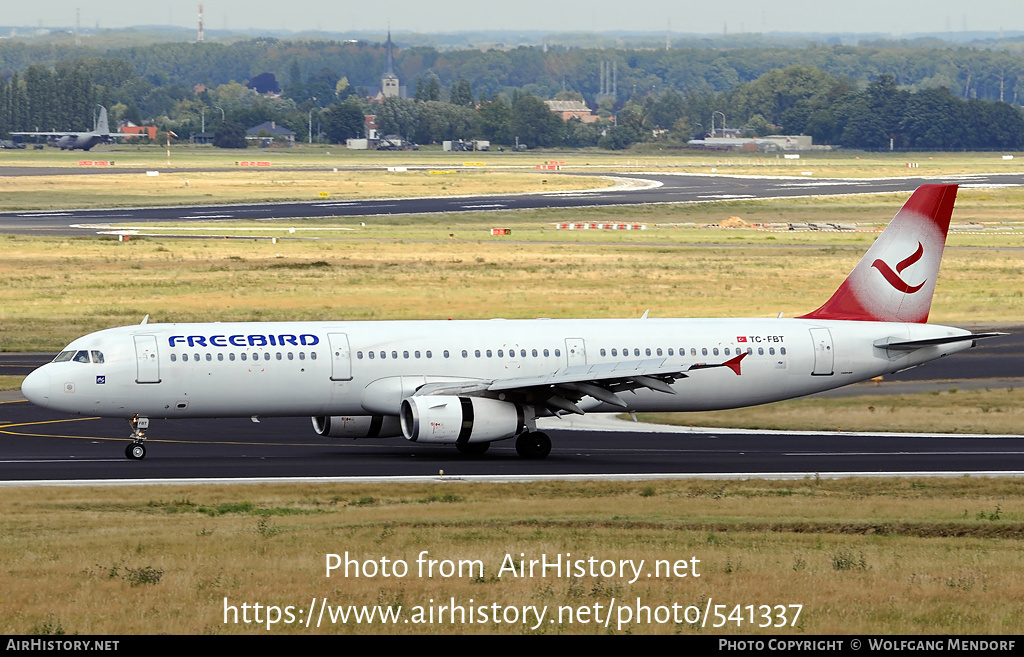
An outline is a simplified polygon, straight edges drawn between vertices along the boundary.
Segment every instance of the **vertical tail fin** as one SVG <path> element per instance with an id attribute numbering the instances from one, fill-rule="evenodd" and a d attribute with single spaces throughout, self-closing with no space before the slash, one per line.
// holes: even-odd
<path id="1" fill-rule="evenodd" d="M 100 112 L 96 124 L 94 132 L 102 135 L 110 133 L 106 107 L 100 106 Z"/>
<path id="2" fill-rule="evenodd" d="M 802 318 L 817 319 L 923 323 L 927 321 L 958 186 L 954 185 L 922 185 L 912 195 L 838 289 L 826 303 Z"/>

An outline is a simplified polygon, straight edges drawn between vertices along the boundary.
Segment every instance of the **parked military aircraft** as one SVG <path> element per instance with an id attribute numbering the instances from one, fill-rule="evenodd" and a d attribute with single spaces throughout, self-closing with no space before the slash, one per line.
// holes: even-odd
<path id="1" fill-rule="evenodd" d="M 137 137 L 137 134 L 117 132 L 111 133 L 109 128 L 106 107 L 100 106 L 100 112 L 93 130 L 81 132 L 76 131 L 56 132 L 12 132 L 11 135 L 36 136 L 43 136 L 55 139 L 58 147 L 62 150 L 73 150 L 78 149 L 87 151 L 99 143 L 113 143 L 115 137 Z"/>

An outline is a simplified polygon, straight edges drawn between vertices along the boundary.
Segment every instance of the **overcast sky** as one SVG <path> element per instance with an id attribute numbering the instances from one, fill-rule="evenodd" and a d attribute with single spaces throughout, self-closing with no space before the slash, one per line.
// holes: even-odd
<path id="1" fill-rule="evenodd" d="M 609 31 L 614 30 L 665 32 L 670 23 L 673 33 L 799 32 L 908 34 L 922 32 L 1024 30 L 1024 3 L 1020 0 L 767 0 L 648 0 L 635 4 L 621 0 L 441 0 L 391 0 L 384 2 L 321 0 L 211 0 L 204 3 L 206 29 L 283 29 L 295 31 L 314 29 L 336 32 L 385 29 L 389 21 L 394 32 L 449 32 L 475 30 Z M 6 1 L 0 19 L 0 24 L 39 27 L 74 27 L 77 9 L 81 9 L 81 26 L 109 28 L 143 25 L 196 26 L 198 3 L 190 0 L 134 2 L 107 0 L 37 0 L 30 2 Z"/>

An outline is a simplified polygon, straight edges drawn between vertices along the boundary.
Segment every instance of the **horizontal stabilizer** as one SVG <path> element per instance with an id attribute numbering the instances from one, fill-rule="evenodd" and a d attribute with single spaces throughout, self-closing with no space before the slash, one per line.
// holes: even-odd
<path id="1" fill-rule="evenodd" d="M 927 339 L 904 341 L 898 341 L 888 342 L 893 338 L 888 338 L 876 341 L 873 346 L 880 348 L 910 351 L 926 347 L 947 344 L 983 339 L 1007 335 L 1007 333 L 997 332 L 989 332 L 987 333 L 968 334 L 962 335 Z"/>

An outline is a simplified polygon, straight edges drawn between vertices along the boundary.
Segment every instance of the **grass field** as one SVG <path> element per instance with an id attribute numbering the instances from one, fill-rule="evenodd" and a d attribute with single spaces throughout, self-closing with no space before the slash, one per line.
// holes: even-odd
<path id="1" fill-rule="evenodd" d="M 1019 564 L 1019 545 L 1024 533 L 1024 482 L 1016 479 L 892 479 L 832 481 L 810 478 L 796 481 L 671 481 L 610 483 L 290 485 L 174 487 L 112 488 L 6 488 L 0 502 L 0 566 L 5 574 L 0 631 L 6 634 L 256 634 L 358 633 L 643 634 L 1015 634 L 1021 629 L 1024 581 Z M 313 604 L 382 606 L 402 614 L 398 623 L 317 623 L 224 624 L 224 604 L 307 608 Z M 513 576 L 502 562 L 558 557 L 580 560 L 645 562 L 639 576 L 585 571 L 577 576 Z M 455 604 L 493 607 L 547 606 L 543 622 L 439 622 L 437 606 Z M 410 568 L 404 577 L 325 575 L 328 553 L 360 561 L 403 560 Z M 657 606 L 704 609 L 709 603 L 721 606 L 722 619 L 711 615 L 706 624 L 657 620 Z M 781 629 L 763 627 L 760 605 L 803 605 L 795 624 Z M 613 598 L 620 605 L 651 607 L 652 622 L 618 608 L 607 628 L 594 620 L 595 604 L 607 612 Z M 476 570 L 440 577 L 443 561 L 480 561 Z M 655 560 L 686 565 L 673 576 L 652 576 Z M 420 577 L 416 559 L 424 552 L 437 563 L 434 577 Z M 434 607 L 434 622 L 414 622 L 415 607 Z M 753 625 L 745 606 L 755 605 Z"/>

